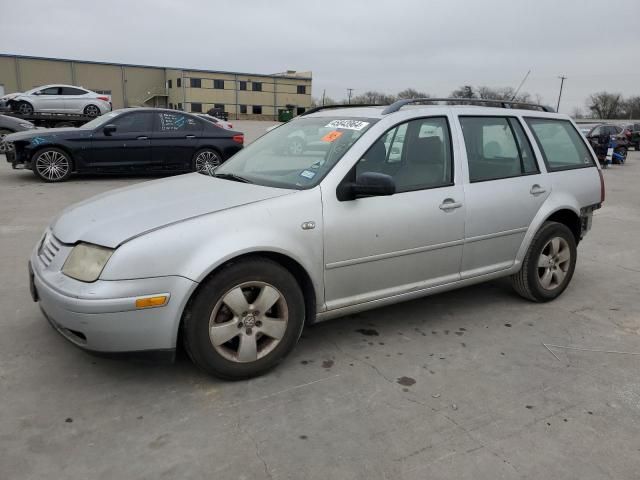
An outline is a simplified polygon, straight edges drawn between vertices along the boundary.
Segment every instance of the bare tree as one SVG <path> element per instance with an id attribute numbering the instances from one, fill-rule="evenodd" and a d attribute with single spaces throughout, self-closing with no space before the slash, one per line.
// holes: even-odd
<path id="1" fill-rule="evenodd" d="M 575 119 L 580 119 L 584 118 L 584 115 L 582 109 L 578 107 L 575 107 L 572 111 L 571 115 L 570 116 Z"/>
<path id="2" fill-rule="evenodd" d="M 587 101 L 587 106 L 594 116 L 601 119 L 606 119 L 619 118 L 622 113 L 622 108 L 621 94 L 614 94 L 603 91 L 591 95 Z"/>
<path id="3" fill-rule="evenodd" d="M 354 97 L 353 97 L 351 101 L 352 104 L 388 104 L 392 103 L 396 100 L 395 96 L 383 93 L 376 91 L 367 91 L 362 94 Z"/>
<path id="4" fill-rule="evenodd" d="M 634 96 L 628 98 L 624 100 L 623 104 L 623 108 L 622 117 L 630 119 L 640 119 L 640 96 Z"/>
<path id="5" fill-rule="evenodd" d="M 403 90 L 397 94 L 397 98 L 400 99 L 409 99 L 422 98 L 426 98 L 430 97 L 430 95 L 422 92 L 420 92 L 412 88 L 408 88 L 404 90 Z"/>
<path id="6" fill-rule="evenodd" d="M 457 98 L 463 98 L 467 99 L 478 98 L 472 85 L 464 85 L 455 90 L 451 92 L 450 97 Z"/>

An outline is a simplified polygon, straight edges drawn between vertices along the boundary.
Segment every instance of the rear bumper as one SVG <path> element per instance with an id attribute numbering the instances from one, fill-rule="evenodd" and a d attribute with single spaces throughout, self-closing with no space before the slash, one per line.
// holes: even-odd
<path id="1" fill-rule="evenodd" d="M 116 281 L 97 281 L 91 284 L 76 281 L 65 276 L 61 272 L 49 271 L 34 253 L 30 261 L 32 294 L 51 325 L 65 338 L 78 347 L 100 354 L 115 353 L 139 356 L 142 352 L 154 355 L 163 352 L 170 357 L 175 348 L 180 320 L 185 305 L 196 284 L 186 278 L 174 276 L 145 279 Z M 165 306 L 145 309 L 135 309 L 135 297 L 167 293 L 170 299 Z"/>

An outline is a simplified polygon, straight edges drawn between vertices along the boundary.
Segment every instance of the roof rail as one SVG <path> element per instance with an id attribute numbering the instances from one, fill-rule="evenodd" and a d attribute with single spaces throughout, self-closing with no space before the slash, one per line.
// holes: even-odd
<path id="1" fill-rule="evenodd" d="M 334 104 L 332 105 L 325 105 L 312 108 L 299 115 L 302 116 L 318 112 L 319 111 L 330 109 L 346 108 L 365 107 L 372 107 L 387 106 L 387 104 Z"/>
<path id="2" fill-rule="evenodd" d="M 417 98 L 413 99 L 407 99 L 399 100 L 390 105 L 381 112 L 384 115 L 399 111 L 403 106 L 414 103 L 435 102 L 440 102 L 445 101 L 450 102 L 473 103 L 493 104 L 502 108 L 514 108 L 510 105 L 515 105 L 533 107 L 541 110 L 545 112 L 556 112 L 553 108 L 541 105 L 515 101 L 494 99 L 457 98 Z"/>

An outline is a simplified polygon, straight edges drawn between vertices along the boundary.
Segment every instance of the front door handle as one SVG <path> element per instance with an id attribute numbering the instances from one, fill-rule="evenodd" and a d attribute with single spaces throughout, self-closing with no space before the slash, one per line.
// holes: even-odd
<path id="1" fill-rule="evenodd" d="M 451 198 L 446 198 L 448 199 L 443 200 L 442 204 L 439 205 L 439 208 L 444 211 L 448 211 L 463 207 L 461 202 L 456 202 L 455 200 Z"/>
<path id="2" fill-rule="evenodd" d="M 542 194 L 546 192 L 546 189 L 542 188 L 540 185 L 536 184 L 535 184 L 531 187 L 530 192 L 531 194 L 535 196 Z"/>
<path id="3" fill-rule="evenodd" d="M 138 135 L 137 140 L 146 140 L 149 138 L 146 136 L 139 136 Z"/>
<path id="4" fill-rule="evenodd" d="M 197 137 L 194 135 L 186 135 L 185 138 L 190 139 L 194 139 Z"/>

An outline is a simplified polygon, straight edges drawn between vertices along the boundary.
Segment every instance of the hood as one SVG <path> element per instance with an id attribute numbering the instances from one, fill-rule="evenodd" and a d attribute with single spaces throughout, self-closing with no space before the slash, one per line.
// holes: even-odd
<path id="1" fill-rule="evenodd" d="M 197 173 L 193 173 L 160 180 L 150 181 L 116 190 L 97 196 L 67 208 L 53 223 L 52 232 L 62 243 L 72 244 L 81 241 L 114 248 L 130 239 L 159 228 L 196 217 L 292 193 L 296 191 L 249 184 L 215 178 Z"/>
<path id="2" fill-rule="evenodd" d="M 6 137 L 6 141 L 14 142 L 18 141 L 31 140 L 36 137 L 41 137 L 44 139 L 59 136 L 66 136 L 66 134 L 71 133 L 77 138 L 81 138 L 90 135 L 93 131 L 80 129 L 73 127 L 69 127 L 65 128 L 37 129 L 32 129 L 10 134 Z"/>

